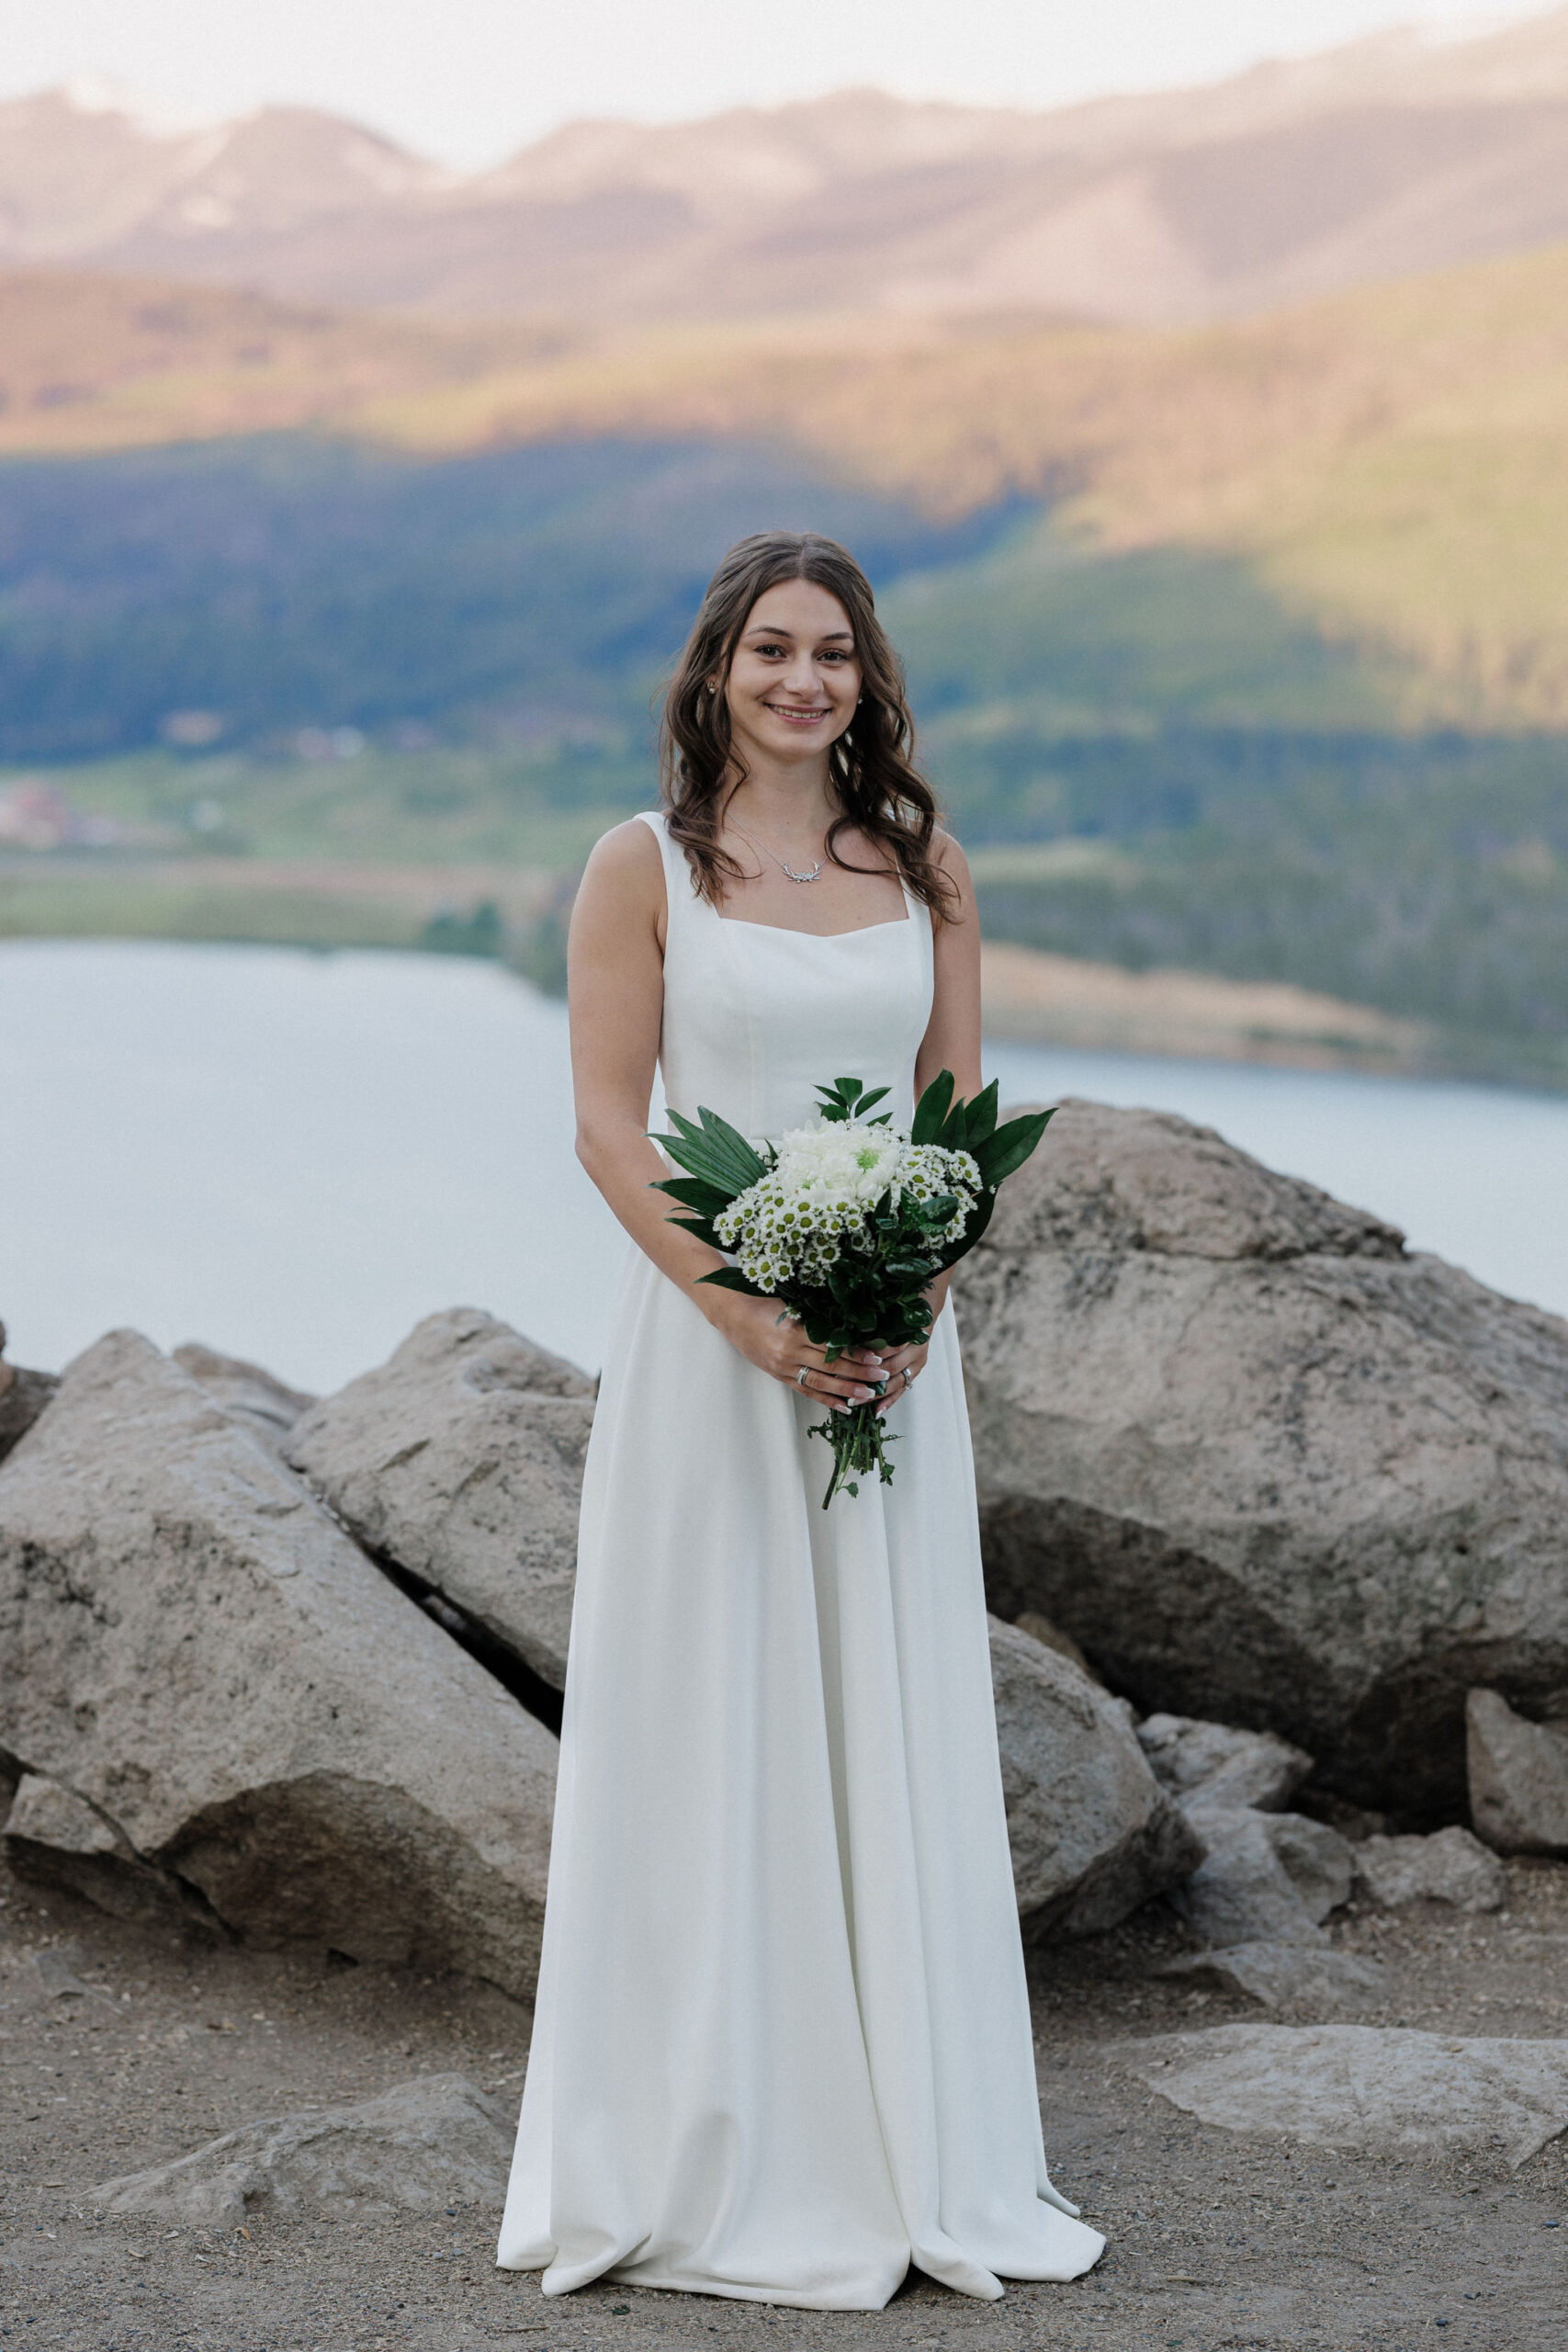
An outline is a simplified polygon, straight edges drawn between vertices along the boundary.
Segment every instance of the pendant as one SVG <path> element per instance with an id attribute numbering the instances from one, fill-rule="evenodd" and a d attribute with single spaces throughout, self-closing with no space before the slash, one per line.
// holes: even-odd
<path id="1" fill-rule="evenodd" d="M 820 859 L 817 862 L 809 872 L 796 872 L 781 860 L 782 869 L 792 882 L 805 884 L 811 883 L 819 877 L 822 869 Z"/>

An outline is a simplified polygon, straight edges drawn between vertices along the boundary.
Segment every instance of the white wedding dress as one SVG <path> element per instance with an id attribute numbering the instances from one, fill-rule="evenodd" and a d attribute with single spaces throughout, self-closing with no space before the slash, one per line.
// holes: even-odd
<path id="1" fill-rule="evenodd" d="M 535 2030 L 498 2260 L 561 2293 L 605 2275 L 641 2285 L 820 2308 L 881 2309 L 912 2265 L 966 2295 L 997 2298 L 1002 2278 L 1070 2279 L 1092 2267 L 1104 2244 L 1048 2182 L 999 1773 L 971 1457 L 957 1340 L 950 1311 L 938 1319 L 926 1374 L 889 1412 L 896 1477 L 820 1509 L 831 1456 L 807 1430 L 822 1409 L 750 1366 L 709 1326 L 692 1299 L 635 1251 L 622 1290 L 587 1461 L 559 1781 Z M 663 857 L 669 910 L 660 1064 L 668 1102 L 691 1115 L 706 1104 L 755 1138 L 810 1121 L 817 1083 L 847 1073 L 892 1089 L 889 1109 L 905 1123 L 933 986 L 929 914 L 910 899 L 906 919 L 825 938 L 722 918 L 693 893 L 686 859 L 651 816 Z"/>

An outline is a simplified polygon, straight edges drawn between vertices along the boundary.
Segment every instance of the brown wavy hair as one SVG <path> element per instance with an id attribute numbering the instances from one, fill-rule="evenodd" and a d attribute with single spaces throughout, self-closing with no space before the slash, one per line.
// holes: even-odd
<path id="1" fill-rule="evenodd" d="M 814 533 L 771 531 L 751 535 L 732 546 L 713 578 L 665 698 L 660 730 L 660 790 L 669 834 L 686 853 L 697 893 L 717 906 L 726 882 L 745 879 L 742 867 L 718 844 L 724 808 L 747 773 L 733 745 L 724 686 L 739 637 L 760 596 L 784 581 L 805 580 L 834 595 L 849 617 L 862 675 L 862 696 L 850 727 L 829 748 L 829 786 L 840 808 L 824 843 L 829 861 L 849 871 L 868 872 L 838 855 L 837 836 L 852 827 L 889 852 L 908 891 L 943 920 L 952 920 L 955 889 L 932 854 L 932 839 L 939 814 L 934 793 L 914 763 L 914 731 L 902 664 L 876 616 L 873 591 L 862 570 L 843 546 Z"/>

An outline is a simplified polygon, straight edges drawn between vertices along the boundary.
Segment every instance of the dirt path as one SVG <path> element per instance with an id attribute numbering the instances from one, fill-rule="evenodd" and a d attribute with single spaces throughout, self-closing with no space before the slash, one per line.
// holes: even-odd
<path id="1" fill-rule="evenodd" d="M 1568 2340 L 1568 2146 L 1560 2142 L 1512 2175 L 1501 2157 L 1396 2164 L 1237 2137 L 1196 2124 L 1117 2071 L 1102 2046 L 1124 2036 L 1259 2015 L 1250 2005 L 1150 1980 L 1147 1967 L 1179 1939 L 1157 1912 L 1096 1943 L 1054 1951 L 1036 1971 L 1036 2016 L 1047 2142 L 1055 2174 L 1111 2242 L 1099 2271 L 1073 2287 L 1013 2287 L 1000 2305 L 978 2306 L 916 2279 L 883 2314 L 813 2313 L 606 2287 L 547 2304 L 535 2281 L 493 2270 L 494 2212 L 469 2208 L 395 2221 L 251 2221 L 247 2234 L 96 2216 L 91 2185 L 171 2156 L 258 2115 L 371 2094 L 422 2072 L 457 2069 L 509 2101 L 518 2094 L 529 2013 L 487 1986 L 341 1965 L 314 1955 L 218 1950 L 112 1920 L 67 1896 L 41 1895 L 0 1873 L 0 2342 L 14 2352 L 463 2352 L 501 2344 L 531 2352 L 747 2344 L 1134 2352 L 1265 2346 L 1561 2352 Z M 1454 1918 L 1436 1906 L 1346 1919 L 1338 1938 L 1388 1965 L 1397 2003 L 1371 2022 L 1509 2036 L 1568 2036 L 1568 1867 L 1511 1865 L 1508 1910 L 1492 1919 Z M 35 1955 L 62 1949 L 96 1996 L 52 1996 Z"/>

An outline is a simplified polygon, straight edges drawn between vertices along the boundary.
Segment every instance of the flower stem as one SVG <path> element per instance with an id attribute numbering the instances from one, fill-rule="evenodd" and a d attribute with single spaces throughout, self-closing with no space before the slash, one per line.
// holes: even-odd
<path id="1" fill-rule="evenodd" d="M 858 1479 L 876 1469 L 882 1484 L 891 1484 L 894 1466 L 886 1460 L 886 1446 L 897 1442 L 897 1437 L 885 1435 L 883 1421 L 874 1404 L 862 1404 L 844 1413 L 829 1413 L 823 1422 L 810 1426 L 807 1434 L 826 1437 L 834 1454 L 834 1465 L 821 1506 L 826 1510 L 840 1487 L 852 1496 L 858 1496 Z"/>

